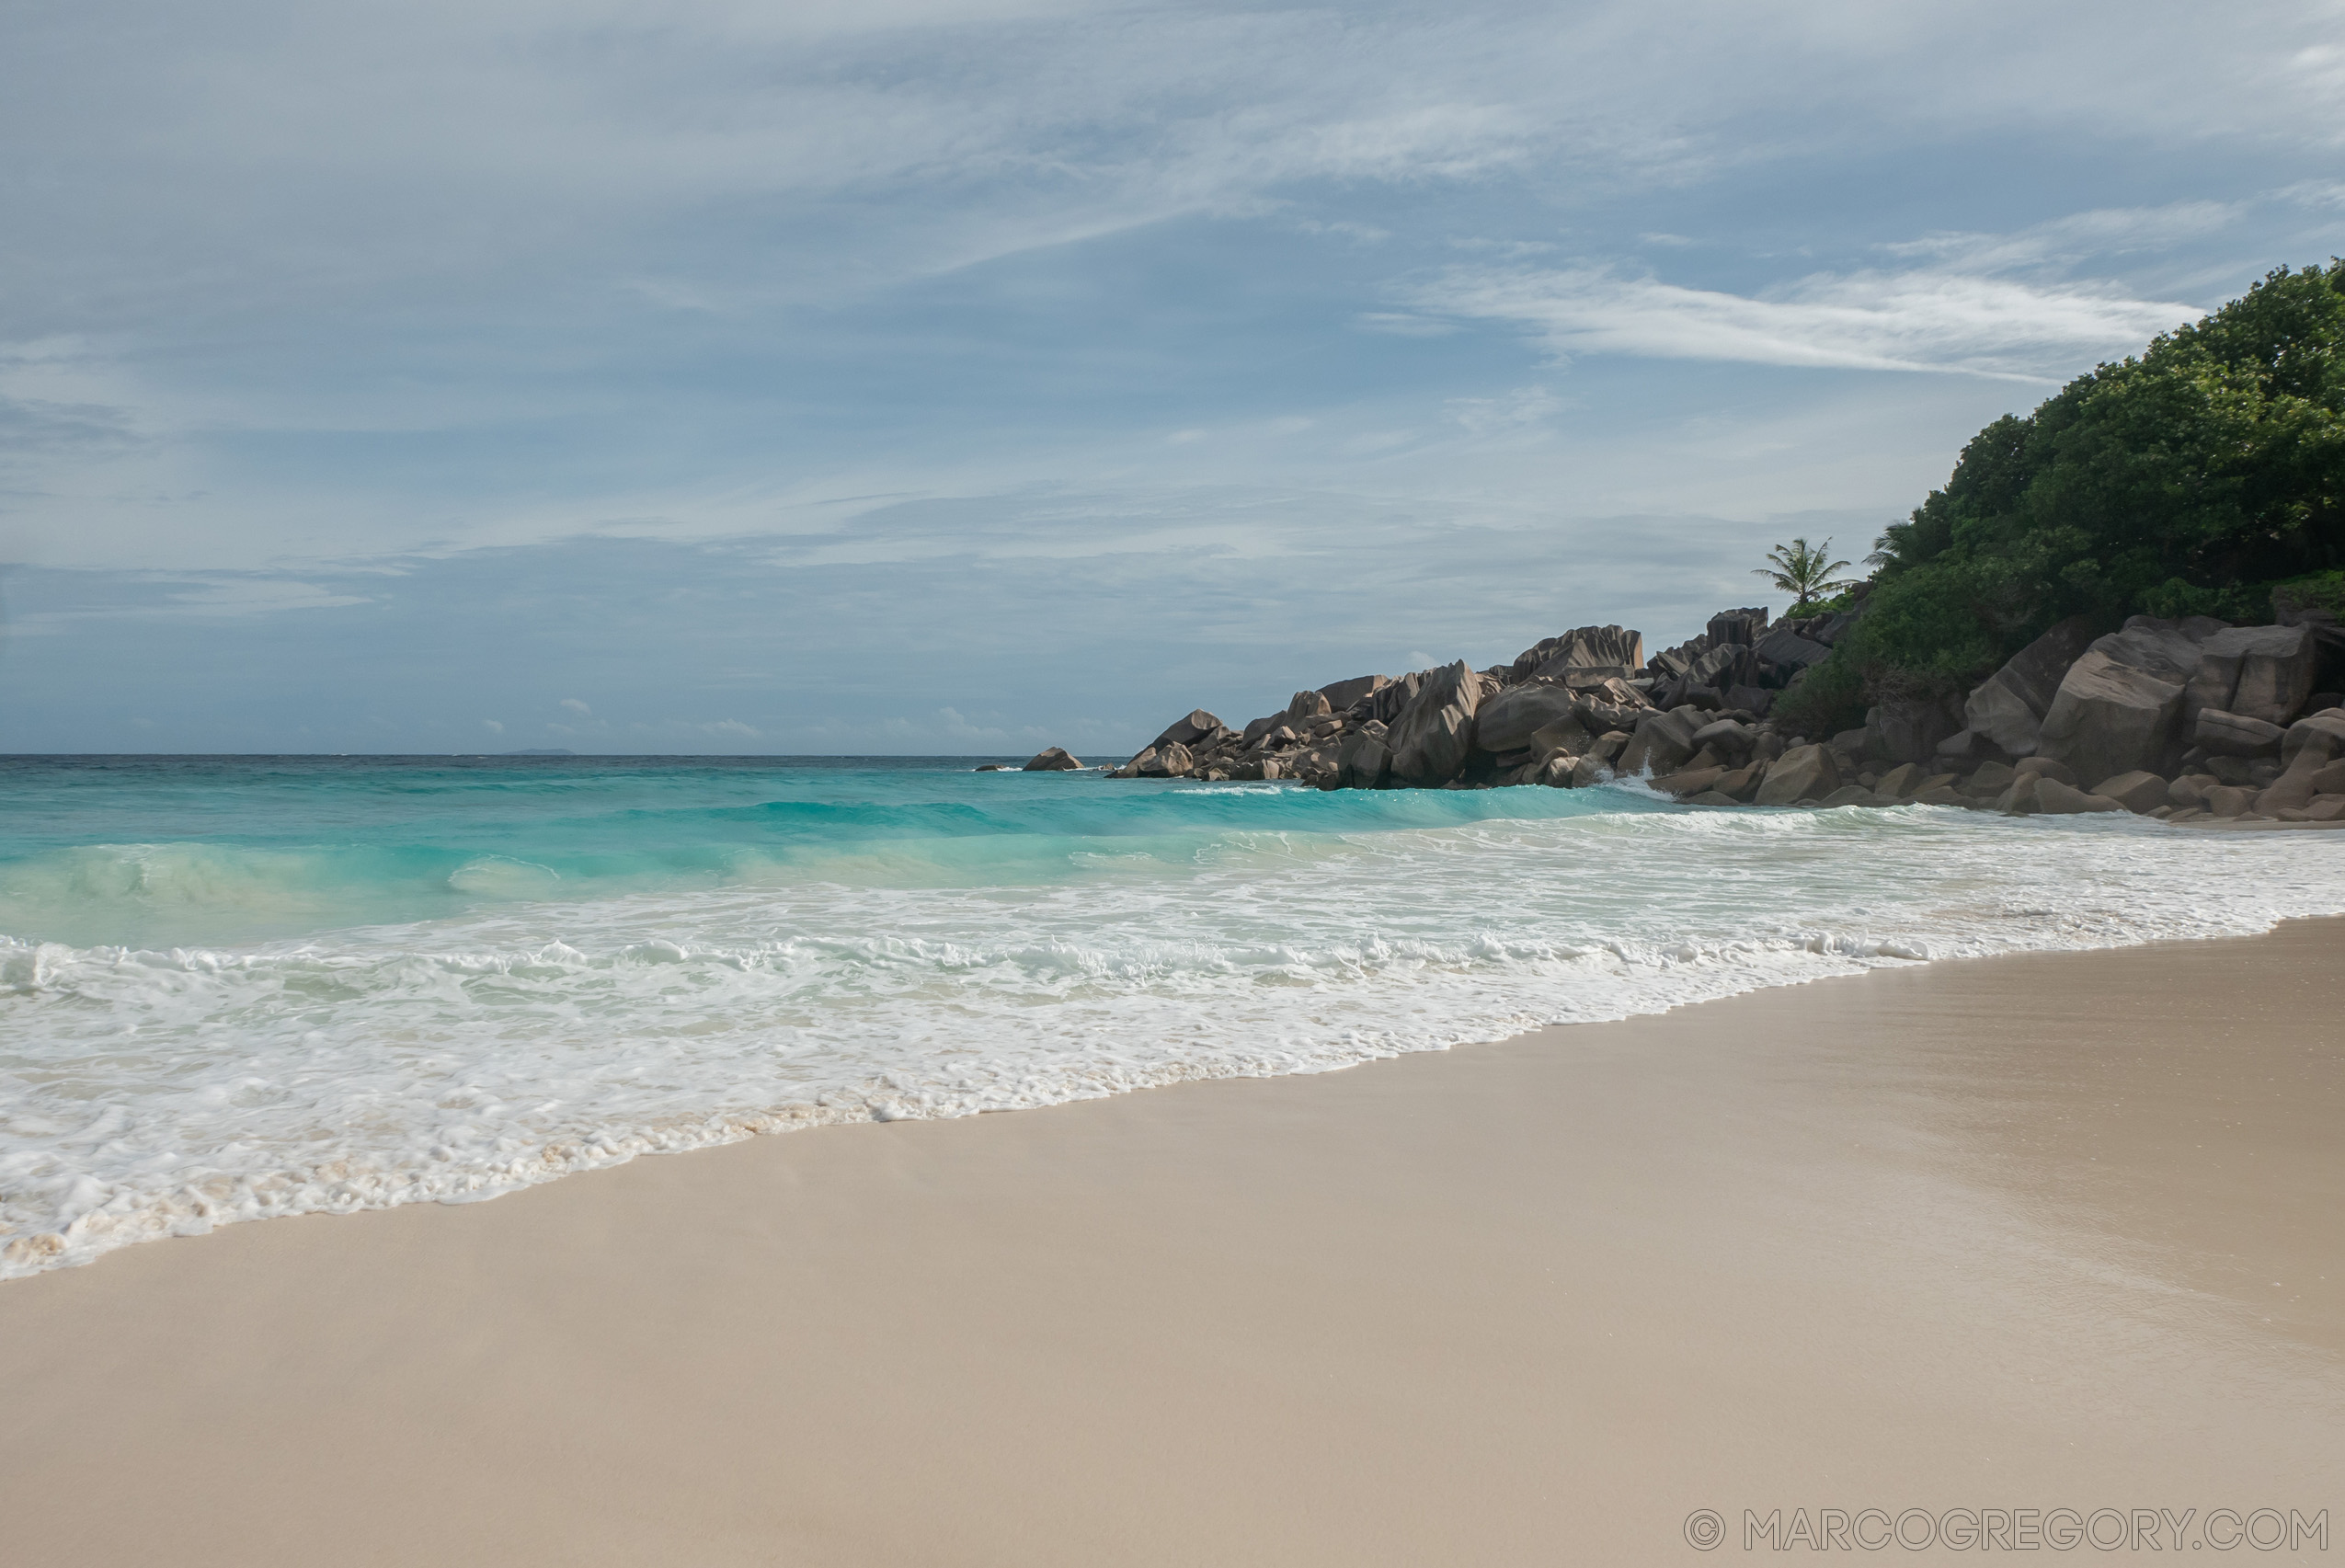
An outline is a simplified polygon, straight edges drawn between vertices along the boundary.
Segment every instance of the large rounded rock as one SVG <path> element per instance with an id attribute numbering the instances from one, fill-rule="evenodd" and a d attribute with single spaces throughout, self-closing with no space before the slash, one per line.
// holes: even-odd
<path id="1" fill-rule="evenodd" d="M 1170 743 L 1150 749 L 1136 761 L 1137 772 L 1143 777 L 1186 777 L 1194 771 L 1193 757 L 1186 746 L 1177 743 Z"/>
<path id="2" fill-rule="evenodd" d="M 2268 817 L 2282 809 L 2303 809 L 2318 791 L 2315 782 L 2330 761 L 2345 751 L 2345 710 L 2327 710 L 2298 721 L 2285 732 L 2281 750 L 2285 767 L 2280 778 L 2256 796 L 2253 809 Z"/>
<path id="3" fill-rule="evenodd" d="M 2024 756 L 2036 750 L 2042 721 L 2050 709 L 2066 672 L 2092 641 L 2089 621 L 2079 615 L 2062 622 L 2034 640 L 1973 692 L 1964 705 L 1964 727 L 2012 756 Z"/>
<path id="4" fill-rule="evenodd" d="M 1498 755 L 1531 748 L 1534 735 L 1541 729 L 1573 719 L 1577 700 L 1569 689 L 1557 685 L 1535 684 L 1511 687 L 1480 706 L 1477 713 L 1476 743 L 1480 749 Z"/>
<path id="5" fill-rule="evenodd" d="M 2114 801 L 2134 814 L 2147 814 L 2168 803 L 2168 783 L 2157 774 L 2145 771 L 2133 771 L 2103 781 L 2095 786 L 2093 794 Z"/>
<path id="6" fill-rule="evenodd" d="M 1746 760 L 1752 753 L 1756 738 L 1756 727 L 1735 719 L 1728 718 L 1712 721 L 1697 729 L 1690 739 L 1698 750 L 1706 745 L 1722 756 Z"/>
<path id="7" fill-rule="evenodd" d="M 1692 757 L 1697 749 L 1693 738 L 1706 721 L 1706 715 L 1692 708 L 1679 708 L 1668 712 L 1648 714 L 1637 721 L 1631 738 L 1615 763 L 1618 773 L 1663 774 L 1676 771 Z"/>
<path id="8" fill-rule="evenodd" d="M 2101 778 L 2136 770 L 2157 768 L 2173 743 L 2186 684 L 2198 667 L 2198 647 L 2181 635 L 2136 616 L 2126 631 L 2098 639 L 2069 669 L 2042 722 L 2036 751 L 2067 764 L 2079 777 Z"/>
<path id="9" fill-rule="evenodd" d="M 2051 777 L 2070 787 L 2081 788 L 2081 779 L 2074 771 L 2056 760 L 2049 757 L 2037 756 L 2021 760 L 2014 768 L 2015 776 L 2039 775 Z"/>
<path id="10" fill-rule="evenodd" d="M 2242 757 L 2276 756 L 2285 733 L 2282 727 L 2258 717 L 2228 712 L 2219 708 L 2206 706 L 2197 713 L 2190 736 L 2192 743 L 2215 754 Z"/>
<path id="11" fill-rule="evenodd" d="M 1755 803 L 1763 806 L 1790 806 L 1804 799 L 1822 799 L 1840 788 L 1843 783 L 1839 768 L 1829 748 L 1819 743 L 1789 750 L 1770 764 L 1756 792 Z"/>
<path id="12" fill-rule="evenodd" d="M 1158 747 L 1175 744 L 1186 747 L 1218 732 L 1222 727 L 1218 717 L 1203 710 L 1195 710 L 1171 725 L 1159 736 L 1153 744 Z"/>
<path id="13" fill-rule="evenodd" d="M 1644 663 L 1641 633 L 1615 625 L 1583 627 L 1544 640 L 1520 654 L 1512 668 L 1516 681 L 1538 675 L 1561 676 L 1569 671 L 1599 670 L 1627 676 Z"/>
<path id="14" fill-rule="evenodd" d="M 1892 769 L 1880 779 L 1874 792 L 1887 799 L 1901 799 L 1911 795 L 1930 776 L 1927 769 L 1918 763 L 1907 762 Z"/>
<path id="15" fill-rule="evenodd" d="M 2016 769 L 2000 761 L 1989 761 L 1981 764 L 1965 781 L 1962 787 L 1965 793 L 1975 797 L 1992 798 L 2011 786 L 2017 777 Z"/>
<path id="16" fill-rule="evenodd" d="M 1062 748 L 1051 747 L 1039 753 L 1024 765 L 1023 771 L 1075 771 L 1082 768 L 1081 761 Z"/>
<path id="17" fill-rule="evenodd" d="M 1386 745 L 1391 754 L 1390 775 L 1396 782 L 1422 785 L 1444 784 L 1458 777 L 1474 743 L 1475 721 L 1481 695 L 1481 677 L 1462 660 L 1427 672 L 1419 690 L 1391 723 Z"/>
<path id="18" fill-rule="evenodd" d="M 1828 658 L 1831 650 L 1828 645 L 1799 635 L 1788 624 L 1779 624 L 1759 638 L 1753 647 L 1754 657 L 1775 667 L 1779 673 L 1803 670 Z"/>
<path id="19" fill-rule="evenodd" d="M 2118 802 L 2097 794 L 2088 794 L 2048 775 L 2036 775 L 2033 800 L 2035 811 L 2043 814 L 2073 814 L 2122 811 L 2125 808 Z"/>
<path id="20" fill-rule="evenodd" d="M 1312 719 L 1328 715 L 1334 711 L 1329 697 L 1323 692 L 1315 689 L 1295 692 L 1284 713 L 1287 723 L 1298 725 L 1306 724 Z"/>
<path id="21" fill-rule="evenodd" d="M 2308 746 L 2319 750 L 2325 759 L 2345 751 L 2345 709 L 2329 709 L 2309 715 L 2292 725 L 2284 734 L 2281 754 L 2283 765 L 2292 765 Z"/>
<path id="22" fill-rule="evenodd" d="M 1327 699 L 1333 711 L 1341 713 L 1390 683 L 1389 678 L 1379 673 L 1333 682 L 1318 690 Z"/>
<path id="23" fill-rule="evenodd" d="M 1390 777 L 1391 755 L 1381 737 L 1362 732 L 1355 732 L 1344 737 L 1338 749 L 1336 765 L 1338 787 L 1374 789 L 1383 787 Z"/>
<path id="24" fill-rule="evenodd" d="M 1650 785 L 1655 792 L 1673 795 L 1682 799 L 1709 791 L 1728 773 L 1728 769 L 1713 766 L 1654 778 Z"/>
<path id="25" fill-rule="evenodd" d="M 1998 673 L 1972 692 L 1964 705 L 1965 733 L 1983 738 L 2008 755 L 2024 756 L 2034 752 L 2041 734 L 2042 714 L 2030 708 L 2019 693 L 2006 683 Z"/>
<path id="26" fill-rule="evenodd" d="M 2192 681 L 2194 693 L 2223 688 L 2222 699 L 2206 704 L 2275 725 L 2285 725 L 2303 706 L 2312 691 L 2317 646 L 2309 626 L 2229 627 L 2204 640 L 2201 670 L 2211 679 Z"/>

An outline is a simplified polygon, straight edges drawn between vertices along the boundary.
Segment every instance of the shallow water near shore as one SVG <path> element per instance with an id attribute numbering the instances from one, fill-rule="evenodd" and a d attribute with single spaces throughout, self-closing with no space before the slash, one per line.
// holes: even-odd
<path id="1" fill-rule="evenodd" d="M 799 1125 L 1033 1106 L 1197 1077 L 1304 1071 L 1927 958 L 2245 933 L 2293 916 L 2345 912 L 2345 835 L 2197 835 L 2132 818 L 2019 819 L 1924 807 L 1785 812 L 1680 807 L 1630 784 L 1590 790 L 1356 793 L 971 771 L 970 759 L 132 759 L 0 760 L 10 802 L 0 841 L 0 1277 L 90 1259 L 117 1245 L 250 1217 L 491 1196 L 577 1169 Z"/>

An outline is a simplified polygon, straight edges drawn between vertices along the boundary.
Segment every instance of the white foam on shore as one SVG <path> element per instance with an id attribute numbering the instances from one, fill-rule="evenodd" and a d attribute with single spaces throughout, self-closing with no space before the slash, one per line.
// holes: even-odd
<path id="1" fill-rule="evenodd" d="M 1192 1079 L 1322 1070 L 1568 1022 L 1619 1018 L 1747 990 L 1933 958 L 2249 933 L 2290 917 L 2345 912 L 2345 841 L 2327 835 L 2182 833 L 2134 819 L 2019 819 L 1921 808 L 1820 812 L 1630 811 L 1359 834 L 1229 833 L 1184 864 L 1108 856 L 1071 881 L 1005 887 L 738 886 L 509 906 L 494 913 L 234 950 L 145 951 L 0 941 L 0 1278 L 90 1260 L 120 1244 L 274 1215 L 472 1199 L 633 1157 L 811 1125 L 1035 1106 Z"/>

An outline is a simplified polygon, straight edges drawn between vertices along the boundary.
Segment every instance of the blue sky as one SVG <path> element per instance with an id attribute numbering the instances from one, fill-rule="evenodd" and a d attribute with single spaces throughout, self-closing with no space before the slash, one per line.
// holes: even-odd
<path id="1" fill-rule="evenodd" d="M 2345 6 L 2329 3 L 1362 5 L 529 3 L 0 5 L 0 750 L 299 750 L 1127 751 L 1195 702 L 1242 721 L 1303 684 L 1461 657 L 1487 664 L 1570 624 L 1618 619 L 1675 642 L 1719 606 L 1765 601 L 1748 568 L 1778 538 L 1830 533 L 1851 557 L 1939 481 L 1977 427 L 2236 293 L 2268 269 L 2345 251 Z"/>

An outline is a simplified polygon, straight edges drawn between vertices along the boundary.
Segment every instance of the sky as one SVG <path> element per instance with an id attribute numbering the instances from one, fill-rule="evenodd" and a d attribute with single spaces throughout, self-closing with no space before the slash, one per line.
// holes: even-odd
<path id="1" fill-rule="evenodd" d="M 578 752 L 1127 754 L 1194 704 L 1242 723 L 1306 685 L 1464 658 L 1486 666 L 1573 624 L 1620 622 L 1665 647 L 1726 606 L 1779 603 L 1751 573 L 1768 545 L 1800 533 L 1854 561 L 1945 475 L 1978 428 L 2236 295 L 2268 270 L 2345 252 L 2345 2 L 2075 3 L 1098 4 L 1081 0 L 468 0 L 0 4 L 0 751 Z"/>

